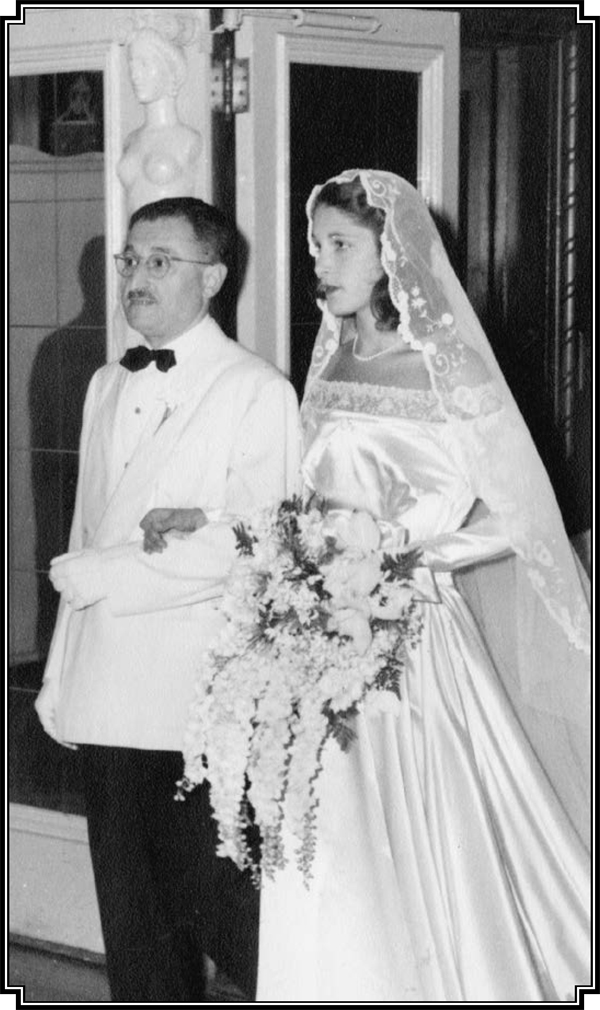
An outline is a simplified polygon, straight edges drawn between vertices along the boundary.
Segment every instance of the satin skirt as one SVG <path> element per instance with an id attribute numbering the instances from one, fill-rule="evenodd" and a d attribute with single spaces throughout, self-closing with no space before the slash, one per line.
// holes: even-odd
<path id="1" fill-rule="evenodd" d="M 423 636 L 404 673 L 401 701 L 387 692 L 376 695 L 374 705 L 357 719 L 357 738 L 347 754 L 332 740 L 327 744 L 318 792 L 317 847 L 313 880 L 307 889 L 293 861 L 262 889 L 258 1002 L 286 1002 L 573 1001 L 576 985 L 590 984 L 590 875 L 588 855 L 530 747 L 492 665 L 470 613 L 448 576 L 441 590 L 441 604 L 425 606 Z M 295 840 L 287 837 L 290 854 Z"/>

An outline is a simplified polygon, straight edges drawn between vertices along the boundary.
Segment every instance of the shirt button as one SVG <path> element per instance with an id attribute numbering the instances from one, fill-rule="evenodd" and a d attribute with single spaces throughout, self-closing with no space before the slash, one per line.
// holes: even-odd
<path id="1" fill-rule="evenodd" d="M 139 406 L 135 408 L 135 412 L 136 414 L 140 414 L 141 413 L 141 409 Z"/>

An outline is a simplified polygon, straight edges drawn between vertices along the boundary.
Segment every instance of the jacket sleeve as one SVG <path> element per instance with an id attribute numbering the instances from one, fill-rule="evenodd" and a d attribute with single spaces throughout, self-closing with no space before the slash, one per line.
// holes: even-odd
<path id="1" fill-rule="evenodd" d="M 96 413 L 98 396 L 99 376 L 99 370 L 92 377 L 88 386 L 84 403 L 81 432 L 79 442 L 79 471 L 80 475 L 77 484 L 75 504 L 69 539 L 69 551 L 81 550 L 84 546 L 83 539 L 82 505 L 83 485 L 81 475 L 83 468 L 83 464 L 88 448 L 90 436 Z"/>
<path id="2" fill-rule="evenodd" d="M 46 663 L 43 681 L 60 679 L 62 668 L 62 655 L 64 651 L 66 630 L 68 619 L 68 606 L 65 599 L 61 598 Z M 86 453 L 96 408 L 99 371 L 92 376 L 88 387 L 84 403 L 81 433 L 79 443 L 80 460 Z M 77 488 L 75 505 L 69 539 L 69 551 L 80 551 L 83 546 L 83 525 L 81 516 L 82 482 L 79 478 Z"/>
<path id="3" fill-rule="evenodd" d="M 203 602 L 219 596 L 236 554 L 230 517 L 241 517 L 284 498 L 300 489 L 300 433 L 297 402 L 293 389 L 283 377 L 277 375 L 262 385 L 241 418 L 227 469 L 224 516 L 220 521 L 214 521 L 184 539 L 173 538 L 165 551 L 159 554 L 145 554 L 140 542 L 98 552 L 98 589 L 115 615 L 122 616 L 145 613 Z"/>

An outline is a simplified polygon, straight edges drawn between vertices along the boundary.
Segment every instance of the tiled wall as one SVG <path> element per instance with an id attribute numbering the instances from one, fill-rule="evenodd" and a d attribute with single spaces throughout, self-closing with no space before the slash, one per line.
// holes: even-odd
<path id="1" fill-rule="evenodd" d="M 105 361 L 104 160 L 100 153 L 60 159 L 26 147 L 10 146 L 9 367 L 10 380 L 9 447 L 10 515 L 10 754 L 11 800 L 59 809 L 78 809 L 78 785 L 69 786 L 74 766 L 70 754 L 49 741 L 41 731 L 31 705 L 39 686 L 58 601 L 46 575 L 50 557 L 66 550 L 77 480 L 77 452 L 84 394 L 91 375 Z"/>

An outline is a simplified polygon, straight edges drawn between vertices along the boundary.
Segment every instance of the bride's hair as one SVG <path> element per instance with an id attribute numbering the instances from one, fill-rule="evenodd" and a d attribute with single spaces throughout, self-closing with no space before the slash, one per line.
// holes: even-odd
<path id="1" fill-rule="evenodd" d="M 385 214 L 381 209 L 370 206 L 364 189 L 358 176 L 351 181 L 342 183 L 328 182 L 319 192 L 314 203 L 313 214 L 319 205 L 326 205 L 337 209 L 351 217 L 356 223 L 371 230 L 376 238 L 379 251 L 381 248 L 380 239 L 385 221 Z M 381 330 L 395 330 L 399 324 L 399 314 L 389 295 L 387 274 L 383 275 L 374 285 L 371 297 L 371 309 L 376 320 L 376 329 Z"/>

